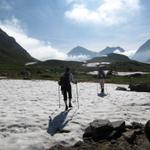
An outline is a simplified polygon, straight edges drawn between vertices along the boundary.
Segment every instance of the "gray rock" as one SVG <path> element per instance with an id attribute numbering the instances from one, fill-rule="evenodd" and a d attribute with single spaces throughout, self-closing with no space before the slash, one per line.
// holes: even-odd
<path id="1" fill-rule="evenodd" d="M 129 142 L 127 143 L 133 144 L 134 140 L 135 140 L 136 136 L 135 132 L 131 130 L 132 131 L 128 131 L 123 133 L 123 137 Z"/>
<path id="2" fill-rule="evenodd" d="M 89 137 L 91 136 L 94 141 L 102 140 L 104 139 L 108 139 L 109 137 L 109 136 L 113 130 L 113 128 L 111 122 L 108 120 L 94 120 L 91 124 L 90 122 L 90 126 L 86 129 L 84 134 L 83 137 L 84 138 Z"/>
<path id="3" fill-rule="evenodd" d="M 111 142 L 111 144 L 115 144 L 116 142 L 116 140 L 112 139 Z"/>
<path id="4" fill-rule="evenodd" d="M 118 131 L 122 131 L 121 132 L 125 131 L 125 126 L 126 128 L 125 123 L 125 121 L 121 120 L 119 121 L 115 121 L 111 123 L 114 129 Z"/>
<path id="5" fill-rule="evenodd" d="M 132 128 L 135 129 L 144 129 L 144 125 L 140 123 L 136 122 L 132 122 L 131 125 L 132 123 Z"/>
<path id="6" fill-rule="evenodd" d="M 83 145 L 84 143 L 82 141 L 78 141 L 74 146 L 75 147 L 79 147 Z"/>
<path id="7" fill-rule="evenodd" d="M 144 92 L 150 92 L 150 85 L 147 83 L 143 83 L 139 84 L 130 84 L 129 87 L 131 91 Z"/>
<path id="8" fill-rule="evenodd" d="M 114 130 L 113 131 L 110 135 L 111 140 L 112 139 L 115 139 L 121 136 L 124 131 L 125 131 L 125 126 L 126 128 L 125 123 L 125 121 L 116 121 L 111 123 Z"/>
<path id="9" fill-rule="evenodd" d="M 150 121 L 149 119 L 145 125 L 144 130 L 146 136 L 150 143 Z"/>
<path id="10" fill-rule="evenodd" d="M 116 90 L 125 91 L 126 91 L 128 90 L 124 87 L 117 87 Z"/>

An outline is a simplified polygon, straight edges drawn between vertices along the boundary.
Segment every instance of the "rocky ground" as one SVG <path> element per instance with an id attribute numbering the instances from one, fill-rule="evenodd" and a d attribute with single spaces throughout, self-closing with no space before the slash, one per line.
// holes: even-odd
<path id="1" fill-rule="evenodd" d="M 84 134 L 83 135 L 83 142 L 81 141 L 78 142 L 74 145 L 69 147 L 65 147 L 61 145 L 56 145 L 53 147 L 48 150 L 150 150 L 150 144 L 148 140 L 145 135 L 144 131 L 146 132 L 143 124 L 133 122 L 132 125 L 125 125 L 125 122 L 123 121 L 110 122 L 107 120 L 96 120 L 92 122 L 91 122 L 89 127 L 87 127 Z M 146 134 L 149 134 L 150 129 L 148 126 L 148 133 Z"/>

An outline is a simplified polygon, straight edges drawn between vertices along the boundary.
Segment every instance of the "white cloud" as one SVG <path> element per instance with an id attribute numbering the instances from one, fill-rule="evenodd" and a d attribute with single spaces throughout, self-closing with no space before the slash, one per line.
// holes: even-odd
<path id="1" fill-rule="evenodd" d="M 71 18 L 69 19 L 74 19 L 75 21 L 82 22 L 86 22 L 84 21 L 88 22 L 92 21 L 97 22 L 99 18 L 98 14 L 97 13 L 93 11 L 89 11 L 86 7 L 85 5 L 81 4 L 75 4 L 73 8 L 73 10 L 69 11 L 68 11 L 65 13 L 66 17 Z"/>
<path id="2" fill-rule="evenodd" d="M 10 20 L 8 20 L 0 21 L 0 28 L 5 31 L 8 35 L 13 36 L 20 45 L 24 48 L 34 57 L 41 60 L 52 59 L 64 59 L 66 58 L 66 54 L 63 53 L 56 49 L 51 46 L 50 42 L 47 42 L 41 41 L 38 39 L 30 37 L 26 34 L 24 29 L 22 28 L 21 23 L 19 20 L 14 17 Z"/>
<path id="3" fill-rule="evenodd" d="M 140 10 L 140 0 L 103 0 L 103 2 L 95 9 L 89 9 L 86 2 L 83 0 L 77 3 L 75 0 L 74 1 L 72 9 L 65 12 L 65 16 L 70 19 L 74 20 L 78 22 L 85 22 L 102 24 L 107 25 L 117 25 L 126 22 L 128 19 L 129 18 L 137 14 Z M 89 2 L 89 6 L 90 4 L 92 2 Z M 70 0 L 72 1 L 74 0 Z"/>
<path id="4" fill-rule="evenodd" d="M 137 50 L 128 50 L 124 52 L 121 54 L 128 56 L 130 58 L 132 58 L 136 51 Z"/>
<path id="5" fill-rule="evenodd" d="M 80 2 L 78 3 L 85 1 L 83 0 L 66 0 L 67 4 L 68 2 L 69 4 L 75 2 L 73 3 L 77 3 Z"/>
<path id="6" fill-rule="evenodd" d="M 12 8 L 12 6 L 5 0 L 1 0 L 0 3 L 0 10 L 11 10 Z"/>
<path id="7" fill-rule="evenodd" d="M 77 56 L 68 56 L 67 59 L 68 60 L 80 61 L 84 61 L 89 59 L 91 58 L 86 55 L 79 55 Z"/>
<path id="8" fill-rule="evenodd" d="M 114 53 L 120 54 L 130 57 L 128 58 L 132 58 L 136 51 L 137 50 L 127 50 L 123 52 L 118 51 L 120 50 L 115 50 Z"/>

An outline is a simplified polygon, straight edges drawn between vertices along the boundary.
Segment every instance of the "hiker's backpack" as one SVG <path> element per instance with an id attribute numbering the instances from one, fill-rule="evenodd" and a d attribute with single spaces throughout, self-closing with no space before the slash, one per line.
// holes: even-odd
<path id="1" fill-rule="evenodd" d="M 105 78 L 105 73 L 103 69 L 101 68 L 99 68 L 98 73 L 98 78 L 101 78 L 99 79 L 104 78 Z"/>
<path id="2" fill-rule="evenodd" d="M 64 73 L 60 78 L 58 83 L 59 85 L 65 87 L 63 86 L 68 86 L 70 84 L 70 80 L 69 77 L 70 79 L 70 74 L 68 73 Z"/>

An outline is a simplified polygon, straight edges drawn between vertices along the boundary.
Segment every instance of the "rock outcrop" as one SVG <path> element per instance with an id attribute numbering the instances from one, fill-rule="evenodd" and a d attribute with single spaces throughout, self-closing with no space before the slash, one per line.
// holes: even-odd
<path id="1" fill-rule="evenodd" d="M 126 125 L 124 121 L 119 121 L 111 122 L 108 120 L 94 120 L 94 121 L 90 123 L 88 127 L 85 129 L 85 133 L 83 135 L 83 141 L 78 142 L 74 145 L 69 147 L 65 147 L 59 144 L 52 147 L 48 150 L 150 150 L 150 144 L 148 141 L 150 138 L 150 121 L 148 121 L 144 128 L 144 125 L 140 123 L 134 122 L 130 125 Z M 145 130 L 145 135 L 144 133 Z"/>
<path id="2" fill-rule="evenodd" d="M 142 84 L 138 83 L 140 84 L 130 84 L 129 87 L 131 91 L 144 92 L 150 92 L 150 85 L 147 83 L 140 83 Z"/>

